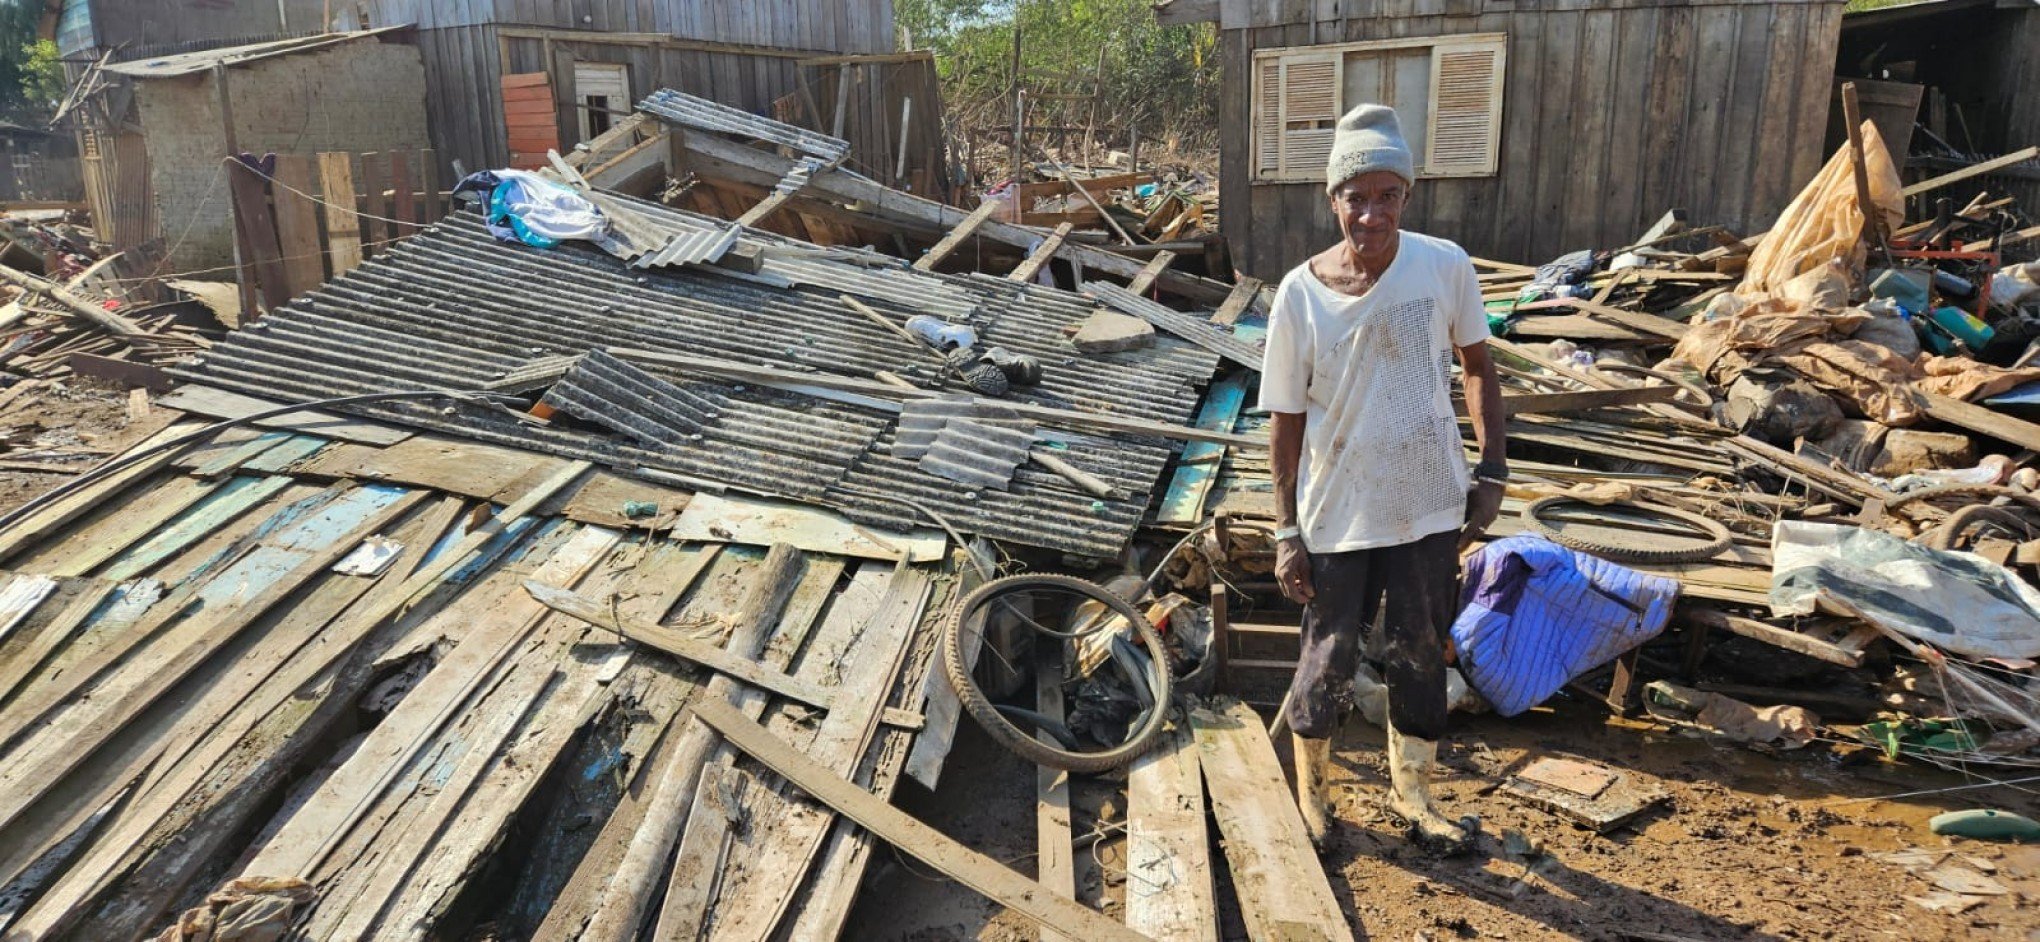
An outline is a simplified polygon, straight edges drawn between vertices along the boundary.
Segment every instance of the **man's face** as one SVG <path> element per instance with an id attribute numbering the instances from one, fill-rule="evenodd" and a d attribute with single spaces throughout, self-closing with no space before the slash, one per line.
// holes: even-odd
<path id="1" fill-rule="evenodd" d="M 1331 206 L 1346 241 L 1364 255 L 1388 250 L 1399 227 L 1400 217 L 1409 197 L 1409 186 L 1403 179 L 1391 171 L 1370 171 L 1342 183 L 1330 195 Z"/>

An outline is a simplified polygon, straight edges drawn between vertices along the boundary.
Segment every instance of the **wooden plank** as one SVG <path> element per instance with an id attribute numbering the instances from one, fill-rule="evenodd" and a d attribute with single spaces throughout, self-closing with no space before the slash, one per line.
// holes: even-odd
<path id="1" fill-rule="evenodd" d="M 1227 450 L 1225 446 L 1207 442 L 1188 442 L 1184 447 L 1169 485 L 1165 492 L 1156 518 L 1158 523 L 1194 523 L 1205 519 L 1204 508 L 1211 488 L 1217 479 Z M 1232 432 L 1245 405 L 1250 378 L 1245 372 L 1236 372 L 1209 387 L 1196 420 L 1197 427 L 1213 431 Z"/>
<path id="2" fill-rule="evenodd" d="M 391 239 L 405 238 L 416 232 L 418 219 L 415 207 L 415 196 L 412 189 L 411 150 L 393 150 L 388 153 L 391 194 L 391 217 L 401 222 L 391 223 Z"/>
<path id="3" fill-rule="evenodd" d="M 255 425 L 371 445 L 393 445 L 412 437 L 412 433 L 383 424 L 308 409 L 294 411 L 254 421 Z M 158 406 L 223 419 L 241 419 L 278 408 L 286 404 L 204 385 L 190 384 L 178 388 L 156 402 Z"/>
<path id="4" fill-rule="evenodd" d="M 1704 629 L 1726 631 L 1824 661 L 1848 667 L 1861 666 L 1863 651 L 1851 651 L 1792 630 L 1776 627 L 1757 620 L 1732 616 L 1714 609 L 1697 606 L 1682 606 L 1677 610 L 1682 619 Z"/>
<path id="5" fill-rule="evenodd" d="M 290 439 L 293 434 L 287 431 L 268 431 L 260 434 L 231 448 L 211 454 L 203 461 L 192 467 L 191 473 L 198 478 L 213 478 L 234 472 L 244 463 L 255 458 Z"/>
<path id="6" fill-rule="evenodd" d="M 924 255 L 913 263 L 914 269 L 922 271 L 931 271 L 975 233 L 992 215 L 1003 204 L 986 200 L 954 227 Z"/>
<path id="7" fill-rule="evenodd" d="M 952 227 L 969 215 L 962 210 L 895 190 L 839 169 L 815 173 L 807 192 L 814 196 L 847 203 L 863 203 L 873 218 L 945 228 Z M 729 177 L 751 185 L 773 186 L 794 166 L 792 159 L 710 135 L 688 135 L 683 142 L 691 166 L 701 175 L 712 178 Z M 1145 263 L 1101 248 L 1077 242 L 1065 242 L 1061 253 L 1089 268 L 1129 279 L 1138 274 Z M 1157 282 L 1162 289 L 1197 303 L 1218 304 L 1230 291 L 1230 285 L 1172 270 L 1163 274 Z M 1038 230 L 989 219 L 978 227 L 978 234 L 993 241 L 1025 250 L 1033 247 L 1042 236 Z"/>
<path id="8" fill-rule="evenodd" d="M 218 649 L 298 589 L 304 580 L 323 571 L 427 496 L 384 488 L 360 488 L 335 500 L 318 514 L 263 539 L 259 549 L 209 582 L 220 597 L 208 600 L 202 591 L 191 600 L 210 602 L 163 634 L 158 645 L 165 651 L 151 660 L 146 678 L 117 697 L 66 713 L 55 723 L 48 713 L 64 699 L 45 699 L 33 713 L 19 713 L 39 735 L 16 744 L 25 727 L 10 728 L 2 742 L 13 743 L 0 777 L 0 827 L 6 826 L 129 722 L 133 716 L 156 701 Z M 237 605 L 228 602 L 248 595 L 251 578 L 265 570 L 273 574 L 265 587 Z M 101 671 L 78 671 L 78 690 Z M 185 606 L 165 606 L 172 617 Z"/>
<path id="9" fill-rule="evenodd" d="M 654 837 L 641 826 L 648 813 L 661 804 L 658 790 L 687 724 L 678 721 L 684 701 L 701 688 L 690 673 L 672 671 L 661 665 L 655 670 L 633 669 L 642 680 L 644 691 L 638 702 L 645 719 L 631 725 L 623 743 L 625 762 L 618 772 L 626 784 L 619 802 L 592 845 L 577 863 L 565 887 L 554 898 L 532 938 L 533 942 L 562 942 L 578 938 L 591 915 L 608 902 L 607 884 L 633 845 Z M 706 600 L 711 609 L 735 602 L 725 591 L 731 580 L 712 579 L 698 592 L 694 585 L 713 563 L 722 563 L 721 546 L 680 545 L 681 569 L 645 614 L 649 617 L 671 611 L 679 598 L 688 597 L 690 607 Z"/>
<path id="10" fill-rule="evenodd" d="M 111 581 L 94 580 L 76 595 L 78 596 L 29 642 L 0 665 L 0 703 L 4 703 L 16 693 L 27 679 L 60 647 L 64 645 L 85 622 L 113 593 L 119 585 Z"/>
<path id="11" fill-rule="evenodd" d="M 1041 765 L 1037 770 L 1037 879 L 1050 891 L 1064 898 L 1075 899 L 1076 891 L 1074 849 L 1071 820 L 1069 772 Z M 1038 643 L 1035 667 L 1036 712 L 1059 724 L 1064 721 L 1062 643 Z M 1039 942 L 1074 942 L 1070 938 L 1045 925 L 1039 931 Z M 1039 732 L 1036 737 L 1052 749 L 1057 745 L 1047 732 Z"/>
<path id="12" fill-rule="evenodd" d="M 93 484 L 46 505 L 0 532 L 0 561 L 4 561 L 45 538 L 79 517 L 113 499 L 128 486 L 147 478 L 168 464 L 175 454 L 167 450 L 137 462 Z M 193 430 L 196 425 L 176 422 L 128 450 L 132 454 L 174 439 Z"/>
<path id="13" fill-rule="evenodd" d="M 1927 415 L 1937 420 L 2028 449 L 2040 449 L 2040 424 L 2017 418 L 1998 412 L 1988 407 L 1942 395 L 1915 391 Z"/>
<path id="14" fill-rule="evenodd" d="M 1232 291 L 1214 313 L 1211 319 L 1214 324 L 1229 325 L 1236 324 L 1240 316 L 1246 312 L 1256 299 L 1265 283 L 1260 279 L 1247 276 L 1241 278 L 1235 285 Z"/>
<path id="15" fill-rule="evenodd" d="M 271 792 L 286 786 L 305 751 L 351 710 L 355 697 L 374 675 L 363 665 L 346 678 L 332 673 L 366 636 L 345 629 L 356 612 L 373 607 L 427 561 L 423 552 L 454 520 L 461 501 L 442 498 L 439 505 L 396 526 L 394 537 L 412 548 L 377 579 L 327 576 L 263 629 L 258 644 L 212 681 L 158 741 L 163 746 L 160 756 L 137 761 L 128 768 L 147 771 L 130 804 L 83 856 L 40 898 L 17 926 L 47 938 L 90 916 L 97 929 L 118 937 L 154 924 L 199 871 L 211 865 L 220 845 L 238 833 L 250 816 L 262 812 Z M 269 747 L 253 752 L 239 747 L 253 735 Z M 332 683 L 308 696 L 305 686 L 320 677 Z M 311 709 L 278 709 L 303 699 Z"/>
<path id="16" fill-rule="evenodd" d="M 284 476 L 240 476 L 205 489 L 201 500 L 164 527 L 155 530 L 143 542 L 119 549 L 102 576 L 119 582 L 136 578 L 165 560 L 183 551 L 253 508 L 263 505 L 292 485 L 292 479 Z"/>
<path id="17" fill-rule="evenodd" d="M 263 305 L 273 312 L 289 299 L 275 220 L 268 204 L 266 177 L 237 158 L 228 158 L 226 164 L 236 241 L 241 250 L 241 273 L 244 279 L 252 272 L 253 285 L 260 288 Z M 253 319 L 258 312 L 245 306 L 248 283 L 244 281 L 242 316 L 245 322 Z"/>
<path id="18" fill-rule="evenodd" d="M 318 223 L 319 206 L 306 195 L 319 192 L 315 183 L 312 157 L 293 154 L 278 154 L 274 176 L 273 197 L 276 227 L 287 294 L 294 298 L 319 286 L 326 277 Z"/>
<path id="19" fill-rule="evenodd" d="M 440 173 L 436 151 L 430 147 L 418 150 L 422 198 L 419 208 L 418 221 L 427 224 L 434 223 L 446 215 L 448 197 L 443 196 L 439 181 Z"/>
<path id="20" fill-rule="evenodd" d="M 1964 180 L 1983 175 L 2040 157 L 2040 145 L 2028 147 L 1945 174 L 1907 186 L 1902 191 L 1902 196 L 1910 198 Z"/>
<path id="21" fill-rule="evenodd" d="M 539 603 L 553 610 L 582 620 L 596 627 L 750 685 L 820 709 L 828 709 L 834 701 L 833 691 L 820 685 L 801 681 L 780 671 L 762 666 L 754 660 L 733 655 L 720 648 L 689 636 L 684 632 L 644 620 L 624 620 L 612 614 L 606 605 L 563 588 L 528 579 L 523 587 Z"/>
<path id="22" fill-rule="evenodd" d="M 1024 283 L 1035 281 L 1038 273 L 1053 259 L 1074 227 L 1070 222 L 1059 223 L 1050 234 L 1031 249 L 1021 263 L 1007 277 L 1011 280 Z"/>
<path id="23" fill-rule="evenodd" d="M 511 594 L 503 596 L 494 615 L 462 626 L 457 646 L 433 668 L 356 750 L 248 861 L 245 873 L 301 875 L 308 878 L 322 874 L 325 863 L 409 763 L 433 739 L 546 618 L 542 606 Z M 547 556 L 532 577 L 573 582 L 616 543 L 616 532 L 588 526 L 574 532 L 566 546 Z"/>
<path id="24" fill-rule="evenodd" d="M 1055 895 L 1046 888 L 898 810 L 793 749 L 729 706 L 712 698 L 694 706 L 692 713 L 736 746 L 801 789 L 905 853 L 1020 914 L 1072 937 L 1100 942 L 1142 942 L 1144 937 L 1077 903 Z"/>
<path id="25" fill-rule="evenodd" d="M 762 200 L 754 205 L 735 220 L 740 225 L 747 227 L 756 227 L 786 205 L 792 197 L 792 193 L 775 190 L 769 194 Z"/>
<path id="26" fill-rule="evenodd" d="M 588 632 L 572 618 L 543 618 L 517 656 L 508 660 L 500 683 L 469 701 L 458 721 L 443 734 L 435 760 L 406 777 L 432 789 L 429 802 L 411 798 L 406 788 L 394 789 L 381 810 L 387 814 L 375 835 L 366 838 L 371 854 L 347 862 L 337 889 L 328 891 L 302 928 L 306 937 L 422 940 L 432 927 L 434 910 L 478 870 L 489 846 L 495 842 L 570 741 L 605 704 L 603 678 L 616 676 L 630 656 L 619 645 L 579 644 Z M 618 595 L 630 566 L 613 561 L 582 579 L 589 591 Z"/>
<path id="27" fill-rule="evenodd" d="M 7 578 L 4 588 L 0 588 L 0 642 L 4 642 L 8 637 L 58 586 L 58 581 L 46 575 L 36 574 L 15 574 Z"/>
<path id="28" fill-rule="evenodd" d="M 713 750 L 719 745 L 707 728 L 684 717 L 674 720 L 681 732 L 658 771 L 646 817 L 610 878 L 602 903 L 578 938 L 592 942 L 623 942 L 636 938 L 662 874 L 668 873 L 667 863 L 691 816 L 693 799 Z M 777 620 L 776 611 L 792 587 L 753 578 L 742 581 L 744 597 L 738 604 L 726 644 L 732 658 L 761 657 Z M 719 676 L 711 680 L 694 706 L 710 703 L 723 707 L 742 719 L 739 704 L 744 691 L 728 676 Z M 791 583 L 786 577 L 799 554 L 789 548 L 768 557 L 769 563 L 752 567 L 757 571 L 778 570 L 780 583 Z"/>
<path id="29" fill-rule="evenodd" d="M 153 534 L 188 509 L 213 493 L 215 484 L 179 478 L 152 491 L 147 500 L 133 502 L 119 508 L 116 514 L 104 522 L 85 527 L 38 556 L 45 561 L 37 569 L 55 576 L 84 576 Z"/>
<path id="30" fill-rule="evenodd" d="M 359 219 L 356 213 L 355 189 L 351 155 L 339 152 L 324 152 L 317 156 L 331 274 L 337 277 L 359 266 L 362 260 L 361 232 Z"/>
<path id="31" fill-rule="evenodd" d="M 1166 250 L 1157 253 L 1129 283 L 1128 290 L 1135 294 L 1144 295 L 1148 293 L 1164 271 L 1166 271 L 1176 258 L 1176 253 Z"/>
<path id="32" fill-rule="evenodd" d="M 378 152 L 366 152 L 358 155 L 357 179 L 360 191 L 357 207 L 361 223 L 361 247 L 365 257 L 378 256 L 386 250 L 389 239 L 388 210 L 385 196 L 387 181 L 386 163 Z"/>
<path id="33" fill-rule="evenodd" d="M 1657 315 L 1635 312 L 1586 299 L 1566 298 L 1520 306 L 1517 310 L 1535 310 L 1542 306 L 1571 308 L 1592 316 L 1599 317 L 1636 331 L 1676 341 L 1683 338 L 1691 329 L 1687 324 Z"/>
<path id="34" fill-rule="evenodd" d="M 802 753 L 859 783 L 868 785 L 870 772 L 862 768 L 876 734 L 880 710 L 895 686 L 904 658 L 918 636 L 931 579 L 928 569 L 864 564 L 851 588 L 829 613 L 827 626 L 817 639 L 838 638 L 840 643 L 803 654 L 802 668 L 839 676 L 841 689 L 851 694 L 849 704 L 826 717 L 810 742 L 802 744 Z M 758 796 L 747 808 L 758 837 L 724 869 L 712 937 L 720 942 L 757 942 L 786 935 L 780 926 L 836 823 L 836 814 L 782 788 Z M 846 640 L 841 625 L 856 626 Z"/>
<path id="35" fill-rule="evenodd" d="M 1169 728 L 1155 747 L 1134 762 L 1128 777 L 1126 921 L 1129 927 L 1159 942 L 1216 942 L 1219 938 L 1218 911 L 1206 828 L 1205 797 L 1196 744 L 1187 726 L 1176 725 Z"/>
<path id="36" fill-rule="evenodd" d="M 750 914 L 730 893 L 740 863 L 761 853 L 761 845 L 781 836 L 773 820 L 784 805 L 753 778 L 735 770 L 736 751 L 725 745 L 718 746 L 699 782 L 670 875 L 655 935 L 659 938 L 700 939 L 715 906 L 715 937 L 730 938 L 730 922 Z M 841 559 L 809 556 L 778 628 L 760 656 L 761 663 L 772 670 L 789 671 L 799 650 L 802 679 L 840 678 L 856 700 L 864 685 L 840 674 L 844 656 L 858 640 L 859 628 L 835 612 L 818 629 L 812 625 L 843 569 Z M 736 701 L 740 711 L 755 721 L 766 715 L 768 699 L 761 690 L 744 691 Z M 870 579 L 883 571 L 868 565 L 857 574 L 858 587 L 866 590 L 858 598 L 877 598 Z M 782 704 L 777 719 L 800 733 Z M 733 818 L 744 822 L 742 840 L 733 831 Z M 802 650 L 811 637 L 812 650 Z"/>
<path id="37" fill-rule="evenodd" d="M 1248 934 L 1257 939 L 1353 940 L 1353 936 L 1315 852 L 1262 721 L 1252 709 L 1236 701 L 1217 701 L 1190 711 L 1204 776 Z"/>

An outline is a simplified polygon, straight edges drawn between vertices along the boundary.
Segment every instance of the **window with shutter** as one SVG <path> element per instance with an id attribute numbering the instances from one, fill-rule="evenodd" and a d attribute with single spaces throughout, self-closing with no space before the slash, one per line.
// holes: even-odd
<path id="1" fill-rule="evenodd" d="M 1252 179 L 1256 182 L 1305 182 L 1320 179 L 1333 142 L 1337 119 L 1352 106 L 1375 101 L 1396 108 L 1421 178 L 1493 175 L 1498 166 L 1506 36 L 1498 33 L 1376 41 L 1260 50 L 1255 53 L 1253 78 Z"/>
<path id="2" fill-rule="evenodd" d="M 1441 45 L 1432 49 L 1432 93 L 1427 137 L 1430 148 L 1424 166 L 1426 176 L 1482 176 L 1494 174 L 1498 168 L 1502 79 L 1504 48 L 1501 42 Z"/>

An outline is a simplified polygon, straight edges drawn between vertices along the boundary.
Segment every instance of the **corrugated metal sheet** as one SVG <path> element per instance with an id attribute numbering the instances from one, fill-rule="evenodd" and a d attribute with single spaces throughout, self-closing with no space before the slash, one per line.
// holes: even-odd
<path id="1" fill-rule="evenodd" d="M 950 418 L 927 447 L 918 464 L 921 469 L 942 478 L 978 487 L 1006 489 L 1018 467 L 1026 461 L 1036 438 L 1036 430 L 1032 423 L 1009 425 L 980 422 L 966 418 Z"/>
<path id="2" fill-rule="evenodd" d="M 826 164 L 837 164 L 848 154 L 850 146 L 847 141 L 748 113 L 716 102 L 668 89 L 660 89 L 647 96 L 638 106 L 639 110 L 649 113 L 667 123 L 689 128 L 745 135 L 795 149 L 821 159 Z"/>
<path id="3" fill-rule="evenodd" d="M 1087 281 L 1080 290 L 1117 310 L 1146 320 L 1158 329 L 1187 340 L 1250 369 L 1259 370 L 1262 364 L 1262 345 L 1242 339 L 1229 330 L 1202 317 L 1172 309 L 1115 284 Z"/>
<path id="4" fill-rule="evenodd" d="M 334 45 L 373 37 L 409 27 L 401 25 L 346 33 L 331 33 L 246 45 L 242 45 L 114 63 L 103 67 L 106 72 L 142 79 L 174 77 L 207 72 L 216 65 L 236 66 L 280 56 L 321 49 Z"/>
<path id="5" fill-rule="evenodd" d="M 534 360 L 626 346 L 862 379 L 889 369 L 932 388 L 941 382 L 920 351 L 846 307 L 837 296 L 847 290 L 894 319 L 935 306 L 961 309 L 984 342 L 1041 358 L 1047 378 L 1013 398 L 1042 405 L 1180 423 L 1188 419 L 1218 360 L 1192 345 L 1164 336 L 1149 350 L 1104 355 L 1077 355 L 1062 333 L 1096 308 L 1081 295 L 999 279 L 868 268 L 807 245 L 748 230 L 744 238 L 768 247 L 768 263 L 807 280 L 799 287 L 776 287 L 697 268 L 635 270 L 591 245 L 572 243 L 545 250 L 497 242 L 471 213 L 459 213 L 230 337 L 180 376 L 286 401 L 422 387 L 475 388 L 507 380 Z M 873 526 L 925 526 L 926 518 L 898 501 L 922 503 L 965 532 L 1073 553 L 1104 556 L 1118 552 L 1137 526 L 1173 448 L 1165 441 L 1044 428 L 1067 446 L 1060 456 L 1134 495 L 1131 500 L 1099 503 L 1053 472 L 1024 463 L 1006 490 L 976 489 L 931 475 L 893 450 L 895 415 L 731 383 L 719 433 L 684 448 L 656 448 L 570 422 L 537 427 L 500 412 L 399 403 L 360 410 L 365 414 L 490 442 L 668 472 L 698 483 L 831 505 Z M 687 218 L 668 209 L 632 200 L 631 209 L 655 221 Z M 654 366 L 646 371 L 673 384 L 699 380 Z"/>

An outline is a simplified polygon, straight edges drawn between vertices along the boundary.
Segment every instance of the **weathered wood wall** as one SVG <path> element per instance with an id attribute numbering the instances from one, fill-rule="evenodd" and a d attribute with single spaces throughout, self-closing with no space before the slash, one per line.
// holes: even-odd
<path id="1" fill-rule="evenodd" d="M 509 158 L 501 97 L 504 48 L 509 52 L 509 73 L 552 72 L 556 91 L 562 88 L 562 73 L 571 70 L 571 62 L 627 64 L 632 103 L 658 88 L 669 87 L 771 117 L 777 99 L 800 92 L 803 81 L 801 60 L 830 54 L 826 51 L 734 47 L 700 41 L 658 44 L 590 33 L 580 42 L 565 36 L 547 39 L 521 34 L 518 27 L 485 25 L 419 30 L 416 40 L 424 57 L 433 143 L 445 163 L 457 159 L 469 170 L 506 166 Z M 887 96 L 875 86 L 856 96 L 860 110 L 881 108 Z M 579 138 L 578 133 L 562 136 L 562 146 L 571 147 Z"/>
<path id="2" fill-rule="evenodd" d="M 891 53 L 895 43 L 891 0 L 754 0 L 742 3 L 706 3 L 687 0 L 381 0 L 370 14 L 375 25 L 413 23 L 425 61 L 434 146 L 443 162 L 458 160 L 468 170 L 505 166 L 509 157 L 501 105 L 502 41 L 508 37 L 512 72 L 557 71 L 555 53 L 564 52 L 581 61 L 629 64 L 632 96 L 637 99 L 658 87 L 672 87 L 770 116 L 774 100 L 797 91 L 800 79 L 799 59 L 822 55 Z M 552 31 L 553 39 L 520 37 L 534 30 Z M 578 41 L 557 31 L 585 32 L 587 39 Z M 661 36 L 682 42 L 656 44 Z"/>
<path id="3" fill-rule="evenodd" d="M 492 24 L 633 33 L 650 33 L 714 42 L 850 53 L 890 52 L 895 44 L 892 0 L 744 0 L 740 2 L 702 2 L 698 0 L 377 0 L 371 15 L 377 26 L 412 22 L 422 30 Z"/>
<path id="4" fill-rule="evenodd" d="M 1501 31 L 1508 36 L 1500 173 L 1495 177 L 1419 181 L 1404 226 L 1458 241 L 1475 255 L 1513 261 L 1542 261 L 1576 248 L 1620 246 L 1671 207 L 1687 208 L 1695 224 L 1721 224 L 1746 233 L 1764 228 L 1819 167 L 1842 3 L 1831 0 L 1659 2 L 1639 0 L 1283 0 L 1268 4 L 1225 0 L 1220 27 L 1225 83 L 1221 101 L 1223 229 L 1241 271 L 1270 280 L 1337 238 L 1321 184 L 1250 184 L 1250 64 L 1256 48 Z"/>

